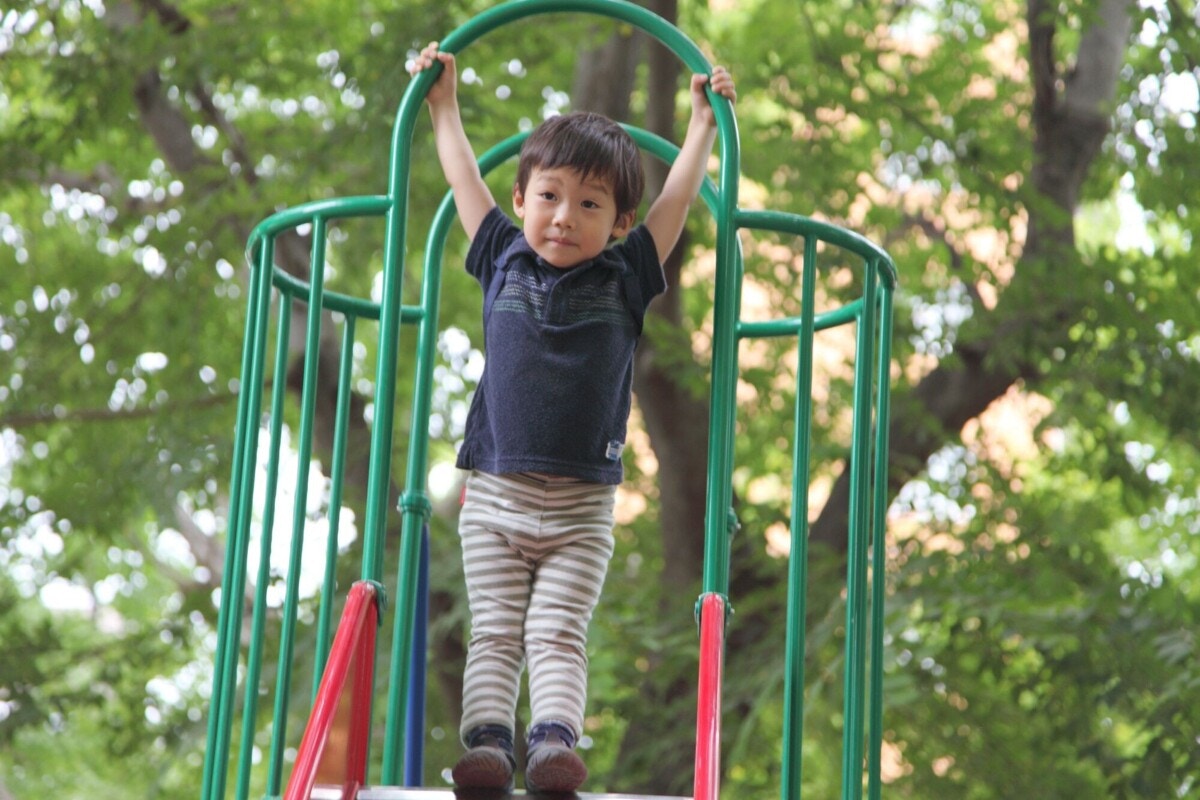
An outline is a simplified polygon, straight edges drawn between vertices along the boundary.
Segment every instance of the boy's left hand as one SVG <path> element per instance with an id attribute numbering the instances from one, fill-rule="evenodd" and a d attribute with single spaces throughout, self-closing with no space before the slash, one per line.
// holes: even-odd
<path id="1" fill-rule="evenodd" d="M 690 86 L 693 110 L 693 116 L 709 126 L 715 126 L 715 118 L 705 90 L 705 84 L 709 85 L 713 92 L 728 99 L 732 102 L 736 102 L 736 93 L 732 77 L 726 68 L 719 66 L 714 66 L 711 77 L 703 74 L 693 74 Z"/>

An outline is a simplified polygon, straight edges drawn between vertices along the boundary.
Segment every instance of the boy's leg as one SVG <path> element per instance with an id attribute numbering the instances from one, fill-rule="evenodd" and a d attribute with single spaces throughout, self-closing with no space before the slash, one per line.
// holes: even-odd
<path id="1" fill-rule="evenodd" d="M 520 676 L 524 662 L 522 637 L 532 575 L 532 564 L 511 546 L 511 535 L 524 522 L 512 513 L 512 505 L 505 496 L 505 480 L 495 476 L 471 474 L 459 524 L 465 579 L 471 615 L 471 635 L 464 677 L 463 710 L 459 734 L 469 750 L 454 768 L 455 783 L 464 787 L 502 787 L 510 782 L 513 772 L 512 739 Z"/>
<path id="2" fill-rule="evenodd" d="M 525 652 L 529 673 L 532 721 L 557 720 L 567 724 L 578 737 L 581 731 L 586 695 L 587 671 L 587 628 L 601 592 L 613 546 L 611 527 L 597 527 L 594 534 L 578 538 L 543 557 L 538 566 L 525 623 Z"/>
<path id="3" fill-rule="evenodd" d="M 599 598 L 613 550 L 613 506 L 616 487 L 580 483 L 549 486 L 538 544 L 540 553 L 525 622 L 525 650 L 529 673 L 531 709 L 530 747 L 526 772 L 526 787 L 556 791 L 573 791 L 587 775 L 586 768 L 572 749 L 582 732 L 587 682 L 587 628 Z"/>

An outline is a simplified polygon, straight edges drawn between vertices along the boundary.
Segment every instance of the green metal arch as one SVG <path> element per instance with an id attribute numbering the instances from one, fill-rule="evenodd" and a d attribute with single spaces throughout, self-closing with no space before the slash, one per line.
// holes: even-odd
<path id="1" fill-rule="evenodd" d="M 856 233 L 795 213 L 739 209 L 740 142 L 731 102 L 714 97 L 720 164 L 716 181 L 706 179 L 700 194 L 716 223 L 712 378 L 703 593 L 726 595 L 729 579 L 729 535 L 737 524 L 730 507 L 738 343 L 748 337 L 795 336 L 800 354 L 797 391 L 797 443 L 809 436 L 799 419 L 810 416 L 813 332 L 844 324 L 857 325 L 852 456 L 852 568 L 848 573 L 846 693 L 843 798 L 861 798 L 864 727 L 860 692 L 866 663 L 867 546 L 882 541 L 886 485 L 887 390 L 892 298 L 897 281 L 896 265 L 885 251 Z M 444 195 L 429 231 L 419 305 L 404 306 L 399 298 L 406 258 L 412 137 L 426 94 L 436 78 L 436 67 L 411 80 L 397 109 L 392 136 L 386 194 L 315 201 L 276 212 L 253 229 L 246 252 L 253 267 L 234 471 L 234 498 L 239 479 L 252 478 L 271 291 L 308 303 L 308 345 L 314 348 L 322 309 L 346 313 L 349 332 L 342 344 L 348 353 L 355 318 L 378 320 L 380 343 L 376 372 L 376 413 L 371 436 L 368 495 L 363 525 L 363 579 L 380 581 L 390 475 L 398 342 L 402 325 L 417 328 L 416 380 L 405 484 L 400 505 L 402 527 L 382 776 L 384 784 L 397 783 L 411 656 L 417 551 L 429 503 L 425 495 L 429 411 L 444 244 L 455 215 L 452 194 Z M 494 29 L 542 14 L 580 13 L 612 18 L 638 28 L 670 49 L 693 72 L 709 73 L 712 66 L 690 38 L 660 16 L 626 0 L 514 0 L 486 10 L 444 37 L 441 49 L 457 54 Z M 739 320 L 743 269 L 739 229 L 796 235 L 805 239 L 801 316 L 764 323 Z M 383 288 L 378 302 L 324 290 L 320 269 L 327 224 L 336 218 L 384 216 Z M 229 642 L 219 644 L 212 715 L 203 800 L 216 800 L 224 794 L 223 764 L 228 756 L 239 625 L 235 612 L 222 603 L 220 629 Z M 789 623 L 782 796 L 799 797 L 803 693 L 804 632 Z M 831 311 L 815 313 L 813 287 L 818 242 L 828 243 L 862 258 L 863 296 Z M 880 680 L 882 569 L 873 573 L 870 632 L 869 793 L 873 799 L 879 794 Z M 279 234 L 313 224 L 312 281 L 302 281 L 275 267 L 274 252 Z M 525 133 L 498 142 L 478 159 L 485 175 L 517 153 Z M 642 150 L 666 162 L 675 160 L 676 145 L 640 129 L 626 126 Z M 793 554 L 802 551 L 807 532 L 807 507 L 799 504 L 793 511 Z M 803 576 L 789 580 L 788 613 L 803 622 Z M 281 749 L 273 740 L 268 794 L 276 793 Z M 243 572 L 246 553 L 230 546 L 226 575 Z M 807 466 L 794 468 L 793 487 L 807 486 Z M 251 489 L 233 504 L 246 519 Z M 240 597 L 242 584 L 233 579 L 229 596 Z M 249 766 L 249 740 L 243 743 L 243 766 Z M 245 800 L 246 782 L 238 783 L 238 800 Z M 283 374 L 282 345 L 274 372 Z M 306 385 L 316 381 L 306 368 Z"/>

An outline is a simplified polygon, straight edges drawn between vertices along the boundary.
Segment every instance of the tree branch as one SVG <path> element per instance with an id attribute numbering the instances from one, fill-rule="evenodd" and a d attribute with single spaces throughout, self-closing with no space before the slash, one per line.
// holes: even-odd
<path id="1" fill-rule="evenodd" d="M 134 99 L 143 126 L 153 139 L 168 165 L 176 174 L 187 175 L 206 163 L 191 136 L 191 126 L 178 109 L 167 98 L 163 89 L 161 76 L 156 69 L 149 69 L 137 77 L 134 89 Z"/>
<path id="2" fill-rule="evenodd" d="M 122 422 L 161 416 L 168 407 L 174 414 L 221 405 L 236 400 L 236 394 L 217 394 L 180 403 L 155 406 L 147 406 L 130 409 L 88 408 L 69 410 L 58 407 L 36 411 L 0 416 L 0 428 L 11 428 L 16 430 L 51 423 L 76 422 Z"/>
<path id="3" fill-rule="evenodd" d="M 203 585 L 205 589 L 214 589 L 223 585 L 225 549 L 220 540 L 204 531 L 196 524 L 192 515 L 178 503 L 174 504 L 176 529 L 187 543 L 198 564 L 208 570 L 210 577 Z M 197 588 L 199 583 L 176 573 L 175 582 L 183 588 Z M 253 600 L 252 588 L 247 586 L 248 599 Z M 164 569 L 165 565 L 159 563 L 159 568 Z"/>

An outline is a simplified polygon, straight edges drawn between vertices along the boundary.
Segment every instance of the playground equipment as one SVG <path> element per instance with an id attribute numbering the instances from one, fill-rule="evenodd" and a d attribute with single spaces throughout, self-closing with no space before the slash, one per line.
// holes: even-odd
<path id="1" fill-rule="evenodd" d="M 418 303 L 401 303 L 408 240 L 410 145 L 425 93 L 435 77 L 429 71 L 412 80 L 401 102 L 394 126 L 387 194 L 310 202 L 276 213 L 257 226 L 248 245 L 252 270 L 235 441 L 226 560 L 201 800 L 248 799 L 252 785 L 267 798 L 451 798 L 449 789 L 421 789 L 428 537 L 431 504 L 426 490 L 430 409 L 443 247 L 455 214 L 451 195 L 444 196 L 427 237 Z M 716 800 L 719 791 L 720 705 L 729 577 L 734 425 L 739 341 L 759 337 L 795 336 L 799 353 L 785 662 L 782 798 L 800 798 L 804 670 L 809 461 L 814 333 L 842 325 L 855 325 L 853 424 L 850 447 L 851 492 L 848 539 L 842 800 L 877 799 L 881 791 L 883 554 L 892 302 L 896 271 L 886 252 L 852 232 L 796 214 L 742 209 L 738 206 L 739 142 L 731 105 L 719 97 L 715 102 L 721 169 L 700 193 L 716 220 L 716 269 L 703 590 L 697 604 L 700 631 L 694 799 Z M 299 580 L 316 409 L 317 347 L 331 311 L 340 315 L 342 330 L 324 578 L 316 618 L 316 672 L 310 718 L 297 748 L 292 668 L 299 612 Z M 345 599 L 341 622 L 331 635 L 336 593 L 334 577 L 357 325 L 365 321 L 379 324 L 366 500 L 361 517 L 362 574 Z M 571 12 L 612 18 L 638 28 L 673 51 L 691 72 L 709 72 L 710 65 L 693 42 L 665 20 L 625 0 L 515 0 L 489 9 L 442 39 L 441 48 L 454 54 L 498 27 L 541 14 Z M 746 229 L 792 235 L 804 239 L 800 316 L 761 322 L 740 319 L 743 266 L 738 233 Z M 268 608 L 274 498 L 278 489 L 289 331 L 294 307 L 307 307 L 293 530 L 282 607 Z M 382 294 L 378 303 L 325 290 L 323 277 L 331 222 L 358 217 L 381 217 L 385 226 Z M 395 582 L 384 582 L 384 544 L 393 497 L 391 468 L 398 347 L 403 326 L 416 328 L 412 410 L 403 489 L 398 492 L 400 535 Z M 838 248 L 859 263 L 861 296 L 843 306 L 819 313 L 816 307 L 817 247 Z M 253 520 L 268 333 L 273 323 L 277 332 L 269 416 L 262 518 Z M 392 626 L 388 702 L 383 720 L 371 720 L 377 628 L 390 614 Z M 280 237 L 305 228 L 310 238 L 311 279 L 299 282 L 274 264 Z M 679 151 L 673 144 L 639 129 L 627 128 L 644 151 L 669 163 Z M 479 159 L 484 175 L 516 154 L 524 134 L 499 142 Z M 260 532 L 257 572 L 247 599 L 249 551 L 254 527 Z M 273 701 L 270 725 L 260 726 L 259 705 L 264 694 Z M 277 664 L 273 682 L 262 670 L 269 658 Z M 248 621 L 240 597 L 251 606 Z"/>

